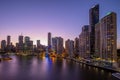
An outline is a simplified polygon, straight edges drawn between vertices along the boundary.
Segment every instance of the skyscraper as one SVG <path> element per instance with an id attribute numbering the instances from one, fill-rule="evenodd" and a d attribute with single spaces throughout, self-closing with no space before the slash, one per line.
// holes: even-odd
<path id="1" fill-rule="evenodd" d="M 30 41 L 30 37 L 29 36 L 25 36 L 24 41 L 24 46 L 23 46 L 26 50 L 30 50 L 30 45 L 29 47 Z M 22 39 L 21 42 L 22 44 Z"/>
<path id="2" fill-rule="evenodd" d="M 101 53 L 100 52 L 101 39 L 101 32 L 100 27 L 101 29 L 100 25 L 100 22 L 96 24 L 95 27 L 95 54 L 96 58 L 102 57 Z"/>
<path id="3" fill-rule="evenodd" d="M 20 35 L 18 41 L 19 41 L 18 45 L 18 49 L 21 50 L 23 50 L 24 47 L 23 42 L 23 37 L 24 36 Z"/>
<path id="4" fill-rule="evenodd" d="M 58 54 L 62 54 L 64 49 L 63 44 L 63 38 L 59 37 L 56 37 L 52 38 L 52 47 L 54 51 Z"/>
<path id="5" fill-rule="evenodd" d="M 62 37 L 58 37 L 57 40 L 57 52 L 58 54 L 62 54 L 64 49 L 63 45 L 64 43 L 63 42 L 63 38 Z"/>
<path id="6" fill-rule="evenodd" d="M 74 41 L 69 39 L 66 41 L 65 42 L 65 49 L 67 54 L 70 54 L 68 55 L 72 57 L 74 52 Z"/>
<path id="7" fill-rule="evenodd" d="M 19 37 L 19 44 L 23 44 L 23 36 L 21 34 Z"/>
<path id="8" fill-rule="evenodd" d="M 33 49 L 33 42 L 34 41 L 30 40 L 29 45 L 30 50 L 32 51 Z"/>
<path id="9" fill-rule="evenodd" d="M 84 42 L 83 37 L 83 32 L 81 32 L 79 36 L 79 53 L 80 57 L 82 57 L 83 59 L 85 52 L 84 54 L 83 47 L 84 45 L 83 40 Z"/>
<path id="10" fill-rule="evenodd" d="M 56 54 L 57 52 L 57 37 L 53 37 L 52 40 L 52 49 Z"/>
<path id="11" fill-rule="evenodd" d="M 51 46 L 51 33 L 49 31 L 48 36 L 48 47 Z"/>
<path id="12" fill-rule="evenodd" d="M 90 52 L 93 57 L 94 56 L 95 50 L 95 24 L 99 22 L 99 5 L 98 4 L 96 5 L 89 10 L 89 17 L 90 31 L 90 49 L 91 47 Z"/>
<path id="13" fill-rule="evenodd" d="M 90 58 L 90 38 L 89 25 L 86 25 L 82 27 L 83 37 L 84 42 L 83 40 L 84 44 L 84 46 L 83 47 L 85 56 L 84 54 L 84 58 Z"/>
<path id="14" fill-rule="evenodd" d="M 111 61 L 116 61 L 117 59 L 117 54 L 116 50 L 117 52 L 116 46 L 117 48 L 117 25 L 116 21 L 117 23 L 116 19 L 117 21 L 116 17 L 116 13 L 112 12 L 108 13 L 105 17 L 103 17 L 100 22 L 100 26 L 101 36 L 100 34 L 101 38 L 100 40 L 101 42 L 100 48 L 100 52 L 102 55 L 102 59 L 108 60 Z"/>
<path id="15" fill-rule="evenodd" d="M 85 25 L 82 27 L 82 31 L 79 37 L 79 46 L 80 56 L 84 58 L 90 58 L 90 38 L 89 25 Z"/>
<path id="16" fill-rule="evenodd" d="M 77 36 L 74 41 L 74 49 L 75 55 L 78 54 L 79 54 L 79 38 Z"/>
<path id="17" fill-rule="evenodd" d="M 11 41 L 11 36 L 7 36 L 7 48 L 6 49 L 9 53 L 11 50 L 11 46 L 12 48 Z"/>
<path id="18" fill-rule="evenodd" d="M 30 37 L 29 36 L 25 36 L 25 41 L 24 39 L 25 43 L 26 43 L 30 41 Z"/>
<path id="19" fill-rule="evenodd" d="M 4 51 L 6 50 L 6 40 L 2 40 L 1 43 L 1 50 Z"/>
<path id="20" fill-rule="evenodd" d="M 11 37 L 9 36 L 7 36 L 7 45 L 8 47 L 11 43 Z"/>
<path id="21" fill-rule="evenodd" d="M 37 40 L 37 49 L 40 48 L 40 40 Z"/>

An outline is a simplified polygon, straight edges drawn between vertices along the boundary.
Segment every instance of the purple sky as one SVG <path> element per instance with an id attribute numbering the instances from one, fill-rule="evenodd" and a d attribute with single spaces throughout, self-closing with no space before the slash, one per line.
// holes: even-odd
<path id="1" fill-rule="evenodd" d="M 73 39 L 79 35 L 81 31 L 81 27 L 84 25 L 90 24 L 89 23 L 89 9 L 95 5 L 96 4 L 100 4 L 100 18 L 104 17 L 108 12 L 113 11 L 117 13 L 117 26 L 118 30 L 120 30 L 120 23 L 119 25 L 120 17 L 120 0 L 78 0 L 0 0 L 0 41 L 7 38 L 6 37 L 7 35 L 11 35 L 12 41 L 14 43 L 18 41 L 18 37 L 21 33 L 25 36 L 30 36 L 31 38 L 34 42 L 35 44 L 35 40 L 40 39 L 42 44 L 47 44 L 47 33 L 50 32 L 51 32 L 53 37 L 56 36 L 60 36 L 64 38 L 64 40 L 68 39 Z M 120 32 L 118 31 L 117 32 L 118 40 L 118 44 L 120 44 Z M 120 49 L 120 45 L 118 46 Z"/>

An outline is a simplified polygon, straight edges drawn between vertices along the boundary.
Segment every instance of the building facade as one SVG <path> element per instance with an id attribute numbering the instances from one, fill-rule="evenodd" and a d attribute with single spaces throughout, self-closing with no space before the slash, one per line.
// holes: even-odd
<path id="1" fill-rule="evenodd" d="M 24 46 L 23 41 L 23 36 L 21 34 L 18 39 L 18 49 L 19 51 L 23 51 Z"/>
<path id="2" fill-rule="evenodd" d="M 49 31 L 48 36 L 48 46 L 51 46 L 51 33 Z"/>
<path id="3" fill-rule="evenodd" d="M 63 43 L 64 45 L 63 40 L 63 38 L 61 37 L 56 37 L 52 38 L 52 48 L 54 52 L 58 54 L 62 54 L 64 50 Z"/>
<path id="4" fill-rule="evenodd" d="M 74 41 L 74 55 L 80 54 L 79 53 L 79 38 L 77 36 Z"/>
<path id="5" fill-rule="evenodd" d="M 102 57 L 102 54 L 100 52 L 101 38 L 101 32 L 100 27 L 101 29 L 100 25 L 100 22 L 96 24 L 95 27 L 95 57 L 97 58 Z"/>
<path id="6" fill-rule="evenodd" d="M 100 34 L 101 37 L 100 42 L 101 40 L 100 51 L 101 55 L 102 54 L 101 58 L 109 61 L 116 61 L 117 59 L 117 51 L 116 53 L 117 49 L 117 25 L 116 21 L 117 23 L 116 19 L 117 21 L 116 17 L 116 13 L 112 12 L 110 12 L 110 13 L 106 15 L 106 16 L 101 19 L 100 23 L 100 27 L 101 35 Z"/>
<path id="7" fill-rule="evenodd" d="M 1 49 L 2 51 L 6 51 L 6 46 L 7 46 L 6 44 L 6 40 L 2 40 L 1 43 Z"/>
<path id="8" fill-rule="evenodd" d="M 93 57 L 95 52 L 95 23 L 96 25 L 99 21 L 99 5 L 98 4 L 96 5 L 89 10 L 89 18 L 90 32 L 90 51 L 91 57 Z"/>
<path id="9" fill-rule="evenodd" d="M 41 47 L 40 40 L 37 40 L 37 49 L 41 49 L 39 48 Z"/>
<path id="10" fill-rule="evenodd" d="M 11 43 L 11 36 L 7 36 L 7 45 L 8 47 Z"/>
<path id="11" fill-rule="evenodd" d="M 90 58 L 90 38 L 89 25 L 86 25 L 82 27 L 82 31 L 80 35 L 79 36 L 79 42 L 80 40 L 79 44 L 80 56 L 83 58 Z"/>
<path id="12" fill-rule="evenodd" d="M 68 55 L 72 57 L 74 53 L 74 41 L 69 39 L 66 41 L 65 42 L 65 50 L 67 54 L 70 54 Z"/>

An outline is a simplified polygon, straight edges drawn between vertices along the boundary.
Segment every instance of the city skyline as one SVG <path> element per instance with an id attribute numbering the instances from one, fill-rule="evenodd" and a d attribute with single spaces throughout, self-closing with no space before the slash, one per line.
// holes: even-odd
<path id="1" fill-rule="evenodd" d="M 100 19 L 107 15 L 108 12 L 112 11 L 116 13 L 117 13 L 117 29 L 118 30 L 120 29 L 119 25 L 120 25 L 118 21 L 120 21 L 119 17 L 120 15 L 118 11 L 119 3 L 120 1 L 118 0 L 114 1 L 114 4 L 112 1 L 98 1 L 92 0 L 94 1 L 89 1 L 89 3 L 87 3 L 85 2 L 89 0 L 82 1 L 84 0 L 78 1 L 67 1 L 69 0 L 61 1 L 57 0 L 57 1 L 52 0 L 51 2 L 47 1 L 37 1 L 37 0 L 33 2 L 32 0 L 28 2 L 27 0 L 23 1 L 16 1 L 12 0 L 11 2 L 7 1 L 7 2 L 1 0 L 0 3 L 0 9 L 2 10 L 0 16 L 1 17 L 0 22 L 0 28 L 1 26 L 0 33 L 0 41 L 5 39 L 5 40 L 7 39 L 7 35 L 10 35 L 11 37 L 11 41 L 15 43 L 18 42 L 18 36 L 21 35 L 22 32 L 23 36 L 27 36 L 31 37 L 31 41 L 32 39 L 36 44 L 36 40 L 41 40 L 41 44 L 47 45 L 47 36 L 48 32 L 50 32 L 52 33 L 52 37 L 59 36 L 63 37 L 65 42 L 67 39 L 71 39 L 74 40 L 76 36 L 77 38 L 81 32 L 81 29 L 83 25 L 88 25 L 89 23 L 89 9 L 95 5 L 95 4 L 99 4 L 100 6 Z M 120 32 L 118 31 L 117 31 L 117 39 L 118 48 L 120 48 L 120 35 L 119 37 Z"/>

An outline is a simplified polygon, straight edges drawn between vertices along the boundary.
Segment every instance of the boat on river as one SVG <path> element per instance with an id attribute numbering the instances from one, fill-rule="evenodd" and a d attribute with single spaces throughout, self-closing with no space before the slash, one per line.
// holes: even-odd
<path id="1" fill-rule="evenodd" d="M 2 54 L 1 57 L 1 61 L 4 60 L 12 60 L 12 58 L 6 53 L 4 54 Z"/>

